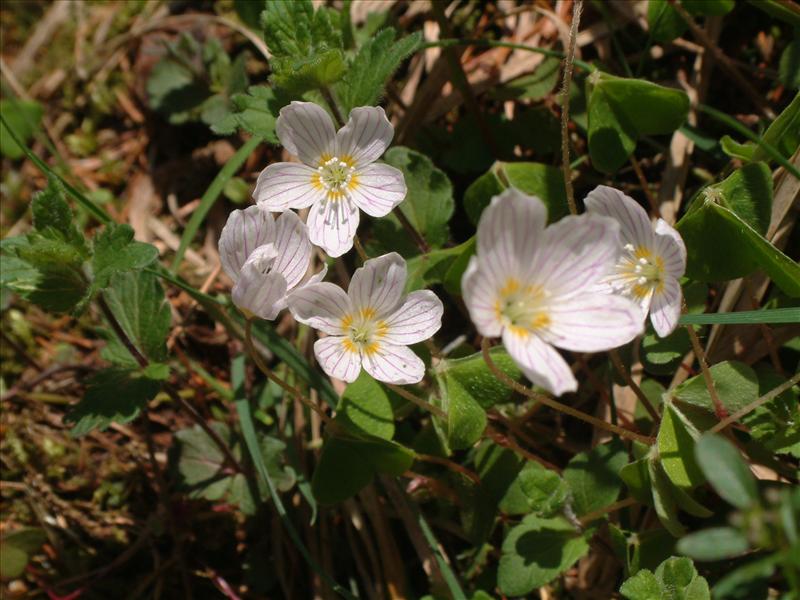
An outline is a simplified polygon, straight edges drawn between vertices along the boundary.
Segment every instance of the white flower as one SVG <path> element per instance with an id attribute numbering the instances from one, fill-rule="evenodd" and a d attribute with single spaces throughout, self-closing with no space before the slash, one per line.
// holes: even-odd
<path id="1" fill-rule="evenodd" d="M 472 257 L 462 280 L 463 296 L 471 318 L 480 333 L 487 337 L 501 337 L 510 355 L 532 382 L 558 395 L 577 389 L 577 383 L 569 366 L 553 346 L 580 353 L 607 350 L 628 342 L 642 331 L 642 320 L 637 306 L 628 299 L 617 296 L 589 293 L 599 279 L 607 273 L 616 261 L 619 251 L 619 226 L 611 219 L 594 215 L 569 216 L 548 227 L 546 206 L 538 199 L 511 188 L 494 198 L 482 215 L 478 226 L 477 255 Z"/>
<path id="2" fill-rule="evenodd" d="M 641 306 L 643 319 L 650 313 L 651 322 L 657 334 L 662 337 L 669 335 L 677 326 L 681 311 L 682 295 L 679 279 L 683 276 L 686 265 L 686 249 L 680 234 L 660 217 L 654 229 L 645 210 L 635 201 L 616 189 L 605 186 L 597 186 L 584 201 L 588 212 L 613 218 L 620 224 L 622 252 L 612 272 L 603 282 L 607 290 L 631 298 Z"/>
<path id="3" fill-rule="evenodd" d="M 254 196 L 259 205 L 270 211 L 281 211 L 311 207 L 307 221 L 311 242 L 321 247 L 332 257 L 340 256 L 351 248 L 359 221 L 359 209 L 374 217 L 383 217 L 402 201 L 407 193 L 403 173 L 388 165 L 374 163 L 388 147 L 393 137 L 393 128 L 381 107 L 360 107 L 352 110 L 347 124 L 337 132 L 327 112 L 315 103 L 294 101 L 281 110 L 275 127 L 284 147 L 303 163 L 276 163 L 268 166 L 259 176 Z"/>
<path id="4" fill-rule="evenodd" d="M 443 304 L 433 292 L 426 290 L 416 291 L 403 296 L 407 273 L 405 260 L 396 253 L 390 253 L 367 261 L 354 273 L 347 293 L 332 283 L 320 283 L 307 286 L 290 294 L 288 302 L 295 319 L 327 334 L 316 342 L 314 348 L 316 357 L 323 370 L 330 376 L 350 383 L 357 378 L 362 367 L 376 380 L 397 384 L 417 383 L 424 377 L 425 365 L 408 346 L 430 338 L 440 327 L 443 310 Z"/>
<path id="5" fill-rule="evenodd" d="M 294 212 L 286 212 L 275 221 L 269 213 L 256 206 L 251 206 L 244 210 L 236 210 L 231 213 L 220 237 L 219 249 L 222 266 L 235 285 L 232 290 L 232 300 L 248 317 L 255 316 L 268 320 L 274 320 L 280 311 L 286 307 L 286 294 L 301 284 L 305 278 L 311 258 L 311 245 L 305 225 Z M 307 280 L 309 284 L 319 281 L 325 276 L 326 268 Z"/>

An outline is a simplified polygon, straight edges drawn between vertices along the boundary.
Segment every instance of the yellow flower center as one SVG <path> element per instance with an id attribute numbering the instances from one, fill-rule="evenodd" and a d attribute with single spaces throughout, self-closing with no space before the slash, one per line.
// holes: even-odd
<path id="1" fill-rule="evenodd" d="M 385 322 L 376 318 L 376 311 L 371 308 L 364 308 L 353 314 L 346 315 L 342 320 L 341 326 L 345 336 L 344 344 L 346 349 L 352 352 L 360 351 L 371 355 L 378 350 L 380 340 L 386 335 L 388 327 Z"/>
<path id="2" fill-rule="evenodd" d="M 663 260 L 659 256 L 655 256 L 651 250 L 642 246 L 635 247 L 629 243 L 624 246 L 624 251 L 617 265 L 617 275 L 611 283 L 621 291 L 629 293 L 637 299 L 642 299 L 653 290 L 660 291 L 663 286 L 665 271 Z"/>
<path id="3" fill-rule="evenodd" d="M 548 314 L 547 305 L 548 291 L 536 285 L 522 285 L 516 278 L 508 278 L 505 284 L 499 293 L 495 306 L 496 315 L 502 323 L 516 334 L 525 336 L 529 333 L 543 328 L 550 324 L 551 320 Z"/>
<path id="4" fill-rule="evenodd" d="M 357 185 L 357 176 L 355 172 L 354 159 L 347 155 L 337 156 L 323 155 L 320 159 L 316 172 L 312 177 L 312 184 L 316 187 L 325 191 L 329 200 L 338 200 Z"/>

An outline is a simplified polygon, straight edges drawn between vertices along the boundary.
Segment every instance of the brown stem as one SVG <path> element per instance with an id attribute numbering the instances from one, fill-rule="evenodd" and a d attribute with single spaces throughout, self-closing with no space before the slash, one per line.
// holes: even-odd
<path id="1" fill-rule="evenodd" d="M 647 397 L 636 383 L 624 365 L 616 349 L 609 350 L 609 356 L 613 365 L 617 371 L 638 398 L 655 422 L 660 422 L 660 415 Z"/>
<path id="2" fill-rule="evenodd" d="M 358 254 L 362 264 L 368 260 L 368 256 L 366 253 L 357 234 L 354 237 L 354 246 Z"/>
<path id="3" fill-rule="evenodd" d="M 650 190 L 649 185 L 639 163 L 636 159 L 634 155 L 630 155 L 629 161 L 632 166 L 650 206 L 651 210 L 650 215 L 659 215 L 659 209 L 657 201 Z"/>
<path id="4" fill-rule="evenodd" d="M 329 423 L 331 419 L 323 410 L 309 399 L 305 397 L 299 389 L 291 385 L 275 374 L 263 361 L 252 340 L 252 319 L 247 319 L 245 327 L 245 345 L 248 353 L 261 372 L 270 380 L 278 385 L 289 394 L 293 396 L 299 401 L 318 414 L 325 423 Z"/>
<path id="5" fill-rule="evenodd" d="M 696 333 L 693 326 L 687 324 L 686 328 L 689 335 L 693 350 L 700 366 L 706 386 L 714 406 L 716 414 L 719 419 L 725 419 L 728 415 L 727 410 L 720 400 L 714 385 L 713 379 L 708 366 L 704 350 Z"/>
<path id="6" fill-rule="evenodd" d="M 544 459 L 521 447 L 512 436 L 504 434 L 490 425 L 485 430 L 488 437 L 498 445 L 506 448 L 522 456 L 527 460 L 539 463 L 544 467 L 561 474 L 562 469 L 556 465 Z"/>
<path id="7" fill-rule="evenodd" d="M 448 420 L 448 415 L 442 409 L 411 393 L 399 386 L 387 383 L 386 386 L 397 394 L 438 417 L 444 420 Z"/>
<path id="8" fill-rule="evenodd" d="M 397 218 L 401 225 L 412 238 L 422 253 L 426 254 L 430 251 L 430 247 L 426 241 L 410 222 L 398 205 L 392 210 L 396 218 Z"/>
<path id="9" fill-rule="evenodd" d="M 484 360 L 493 374 L 507 386 L 524 395 L 540 402 L 555 410 L 582 420 L 594 426 L 618 435 L 624 438 L 650 445 L 656 441 L 651 437 L 642 435 L 609 423 L 557 401 L 545 395 L 537 393 L 510 378 L 497 367 L 490 356 L 488 338 L 483 338 L 481 348 Z"/>
<path id="10" fill-rule="evenodd" d="M 712 434 L 718 432 L 735 422 L 745 415 L 751 412 L 760 406 L 776 397 L 792 387 L 800 381 L 800 372 L 788 380 L 765 394 L 756 400 L 737 411 L 720 421 L 709 430 Z"/>
<path id="11" fill-rule="evenodd" d="M 569 149 L 569 94 L 572 77 L 577 34 L 583 6 L 583 0 L 574 0 L 573 11 L 567 53 L 565 57 L 561 93 L 561 135 L 562 167 L 568 205 L 571 214 L 576 215 L 578 212 L 574 197 L 574 193 L 571 178 L 570 156 Z"/>
<path id="12" fill-rule="evenodd" d="M 445 458 L 426 454 L 416 454 L 415 459 L 421 461 L 442 465 L 451 470 L 459 473 L 465 476 L 474 482 L 475 484 L 480 485 L 481 481 L 479 476 L 471 470 Z"/>
<path id="13" fill-rule="evenodd" d="M 633 505 L 639 502 L 634 498 L 631 497 L 621 500 L 599 509 L 591 512 L 579 518 L 580 526 L 585 526 L 595 520 L 604 516 L 609 513 L 614 512 Z"/>

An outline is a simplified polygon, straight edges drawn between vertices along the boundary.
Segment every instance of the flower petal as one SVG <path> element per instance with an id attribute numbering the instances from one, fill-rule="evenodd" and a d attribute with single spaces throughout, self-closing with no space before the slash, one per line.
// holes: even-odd
<path id="1" fill-rule="evenodd" d="M 355 183 L 350 191 L 352 201 L 362 210 L 369 215 L 375 217 L 382 217 L 386 215 L 405 198 L 407 191 L 403 173 L 390 165 L 374 163 L 358 170 L 355 175 Z"/>
<path id="2" fill-rule="evenodd" d="M 253 195 L 254 199 L 262 209 L 275 212 L 282 212 L 291 208 L 298 209 L 307 207 L 324 197 L 324 189 L 319 185 L 314 183 L 317 171 L 303 164 L 282 162 L 272 164 L 266 167 L 259 175 Z"/>
<path id="3" fill-rule="evenodd" d="M 472 321 L 481 335 L 488 337 L 499 337 L 502 331 L 502 325 L 495 308 L 498 297 L 498 291 L 493 278 L 481 270 L 478 257 L 472 256 L 462 278 L 462 292 L 464 301 Z"/>
<path id="4" fill-rule="evenodd" d="M 317 203 L 310 209 L 307 220 L 307 225 L 310 239 L 312 243 L 320 247 L 331 257 L 339 257 L 351 249 L 360 218 L 359 211 L 349 199 L 343 197 L 337 200 L 325 199 Z"/>
<path id="5" fill-rule="evenodd" d="M 653 231 L 651 223 L 646 211 L 633 199 L 614 188 L 602 185 L 597 187 L 588 194 L 584 202 L 588 212 L 613 218 L 620 224 L 622 245 L 630 243 L 637 247 L 642 246 L 646 248 L 651 248 L 653 244 Z"/>
<path id="6" fill-rule="evenodd" d="M 343 335 L 342 319 L 352 312 L 347 294 L 337 285 L 327 282 L 322 282 L 304 286 L 292 291 L 287 298 L 290 311 L 296 320 L 331 335 Z"/>
<path id="7" fill-rule="evenodd" d="M 664 283 L 662 289 L 654 294 L 650 312 L 650 316 L 652 324 L 657 334 L 661 337 L 665 337 L 674 331 L 677 326 L 680 317 L 682 304 L 682 291 L 679 282 L 674 278 L 667 278 Z"/>
<path id="8" fill-rule="evenodd" d="M 369 308 L 375 311 L 375 317 L 384 318 L 394 313 L 401 301 L 407 277 L 407 268 L 405 260 L 398 253 L 392 252 L 366 261 L 364 265 L 355 271 L 352 277 L 348 291 L 348 295 L 355 310 Z"/>
<path id="9" fill-rule="evenodd" d="M 377 160 L 387 149 L 394 135 L 394 130 L 382 107 L 358 107 L 351 111 L 348 122 L 336 133 L 336 150 L 339 157 L 348 156 L 352 158 L 356 167 L 362 167 Z"/>
<path id="10" fill-rule="evenodd" d="M 356 380 L 361 370 L 362 362 L 359 351 L 351 345 L 345 337 L 332 336 L 318 339 L 314 345 L 315 357 L 325 373 L 332 377 L 349 383 Z"/>
<path id="11" fill-rule="evenodd" d="M 583 214 L 578 216 L 567 216 L 547 228 L 541 242 L 540 248 L 534 259 L 528 261 L 528 278 L 543 286 L 549 293 L 564 296 L 574 296 L 591 288 L 604 276 L 611 271 L 616 262 L 621 249 L 619 238 L 619 225 L 613 219 L 593 214 Z"/>
<path id="12" fill-rule="evenodd" d="M 291 153 L 296 156 L 304 163 L 315 168 L 320 164 L 320 158 L 325 154 L 334 154 L 336 134 L 333 122 L 327 112 L 320 106 L 310 102 L 292 101 L 290 105 L 283 107 L 276 122 L 276 131 L 282 145 Z"/>
<path id="13" fill-rule="evenodd" d="M 243 210 L 235 210 L 231 212 L 220 236 L 219 245 L 220 260 L 227 275 L 236 283 L 240 272 L 251 252 L 261 245 L 274 240 L 275 234 L 275 224 L 271 215 L 257 206 L 251 206 Z"/>
<path id="14" fill-rule="evenodd" d="M 618 347 L 629 342 L 643 331 L 644 315 L 638 305 L 630 299 L 614 295 L 595 295 L 585 294 L 555 303 L 547 310 L 551 321 L 541 336 L 550 344 L 568 350 L 582 352 L 594 352 L 607 350 Z"/>
<path id="15" fill-rule="evenodd" d="M 520 334 L 506 328 L 502 337 L 504 345 L 511 356 L 531 382 L 549 391 L 558 397 L 567 392 L 574 392 L 577 388 L 577 382 L 569 366 L 560 354 L 550 345 L 534 334 L 526 333 Z"/>
<path id="16" fill-rule="evenodd" d="M 379 381 L 395 384 L 413 384 L 421 381 L 425 373 L 425 364 L 409 347 L 385 343 L 379 343 L 377 350 L 362 354 L 362 363 L 365 370 L 374 378 Z"/>
<path id="17" fill-rule="evenodd" d="M 655 254 L 663 259 L 668 274 L 676 278 L 682 277 L 685 271 L 687 258 L 687 254 L 684 242 L 676 229 L 671 226 L 665 221 L 659 218 L 656 224 L 655 231 Z"/>
<path id="18" fill-rule="evenodd" d="M 478 224 L 478 256 L 483 271 L 503 285 L 508 277 L 519 277 L 536 252 L 540 244 L 547 220 L 547 211 L 543 201 L 513 188 L 509 188 L 501 194 L 492 198 L 490 206 L 485 209 Z"/>
<path id="19" fill-rule="evenodd" d="M 384 338 L 388 343 L 406 345 L 417 343 L 430 338 L 440 329 L 442 316 L 444 308 L 440 299 L 430 289 L 411 292 L 396 311 L 386 321 L 387 332 Z"/>
<path id="20" fill-rule="evenodd" d="M 273 269 L 283 275 L 289 289 L 294 288 L 305 276 L 309 266 L 312 250 L 306 226 L 294 212 L 286 211 L 276 220 L 276 237 L 275 246 L 278 254 Z"/>
<path id="21" fill-rule="evenodd" d="M 317 283 L 322 282 L 327 274 L 328 269 L 327 265 L 323 264 L 321 270 L 310 277 L 305 283 L 305 285 L 311 285 Z"/>
<path id="22" fill-rule="evenodd" d="M 245 312 L 267 320 L 274 320 L 278 314 L 286 305 L 285 298 L 288 284 L 282 274 L 272 269 L 277 253 L 276 249 L 273 244 L 266 244 L 253 251 L 241 270 L 240 277 L 232 289 L 231 296 L 234 304 Z"/>

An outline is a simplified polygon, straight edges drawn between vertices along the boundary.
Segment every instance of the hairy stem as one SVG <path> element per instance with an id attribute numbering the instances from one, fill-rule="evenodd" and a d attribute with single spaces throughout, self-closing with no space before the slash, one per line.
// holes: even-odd
<path id="1" fill-rule="evenodd" d="M 583 0 L 575 0 L 573 7 L 573 13 L 567 52 L 564 61 L 562 88 L 560 93 L 561 99 L 561 135 L 562 167 L 568 205 L 571 214 L 576 215 L 577 211 L 571 177 L 569 145 L 569 95 L 573 70 L 576 41 L 583 5 Z"/>
<path id="2" fill-rule="evenodd" d="M 631 375 L 625 367 L 616 349 L 609 350 L 609 356 L 613 365 L 617 371 L 634 393 L 656 423 L 660 421 L 660 415 L 647 397 L 638 385 L 633 379 Z"/>
<path id="3" fill-rule="evenodd" d="M 719 419 L 723 419 L 727 418 L 728 414 L 727 410 L 722 403 L 715 388 L 712 376 L 709 369 L 703 348 L 693 326 L 686 326 L 694 352 L 696 356 L 702 372 L 705 383 L 715 409 L 716 414 Z"/>
<path id="4" fill-rule="evenodd" d="M 448 415 L 442 409 L 411 393 L 397 385 L 387 383 L 386 386 L 397 394 L 438 417 L 447 421 Z"/>

